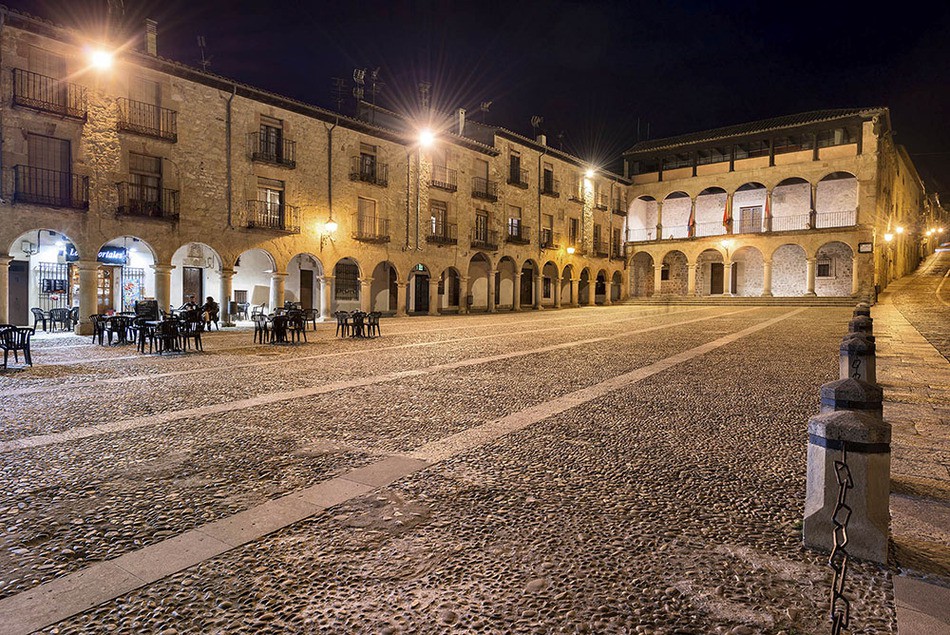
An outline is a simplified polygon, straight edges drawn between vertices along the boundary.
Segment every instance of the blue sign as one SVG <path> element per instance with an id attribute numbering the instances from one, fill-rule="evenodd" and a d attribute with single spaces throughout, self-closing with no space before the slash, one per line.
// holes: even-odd
<path id="1" fill-rule="evenodd" d="M 128 262 L 128 253 L 126 247 L 104 246 L 99 251 L 97 257 L 97 261 L 104 264 L 115 265 L 126 265 Z M 79 260 L 79 254 L 75 247 L 72 243 L 67 243 L 64 252 L 64 258 L 66 262 L 75 262 Z"/>

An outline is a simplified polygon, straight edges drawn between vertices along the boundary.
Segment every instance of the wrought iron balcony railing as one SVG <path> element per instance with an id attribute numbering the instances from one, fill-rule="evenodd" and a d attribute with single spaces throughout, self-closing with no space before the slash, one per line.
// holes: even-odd
<path id="1" fill-rule="evenodd" d="M 801 214 L 797 215 L 771 217 L 771 232 L 804 230 L 809 229 L 810 218 L 810 214 Z"/>
<path id="2" fill-rule="evenodd" d="M 384 187 L 388 187 L 388 165 L 384 163 L 379 162 L 374 159 L 371 160 L 365 156 L 353 156 L 351 162 L 350 180 L 360 181 Z"/>
<path id="3" fill-rule="evenodd" d="M 291 233 L 300 233 L 299 212 L 297 207 L 281 203 L 259 200 L 248 200 L 247 205 L 247 228 L 265 229 Z"/>
<path id="4" fill-rule="evenodd" d="M 632 228 L 628 230 L 628 241 L 633 242 L 643 242 L 655 240 L 655 229 L 653 228 L 645 229 L 647 228 Z"/>
<path id="5" fill-rule="evenodd" d="M 89 209 L 89 181 L 87 176 L 81 176 L 68 172 L 61 172 L 17 164 L 14 168 L 14 202 L 29 203 L 54 207 L 64 207 L 85 210 Z"/>
<path id="6" fill-rule="evenodd" d="M 295 142 L 285 139 L 275 139 L 259 133 L 249 133 L 248 138 L 248 147 L 251 160 L 283 166 L 295 169 Z"/>
<path id="7" fill-rule="evenodd" d="M 119 109 L 119 114 L 117 126 L 119 130 L 156 138 L 172 142 L 177 142 L 177 112 L 156 105 L 120 97 L 117 101 Z"/>
<path id="8" fill-rule="evenodd" d="M 493 202 L 497 202 L 497 182 L 492 181 L 479 177 L 474 177 L 472 195 L 475 198 L 486 200 Z"/>
<path id="9" fill-rule="evenodd" d="M 592 253 L 594 257 L 609 257 L 609 246 L 606 240 L 600 239 L 602 240 L 596 240 L 592 242 Z"/>
<path id="10" fill-rule="evenodd" d="M 528 170 L 510 167 L 507 183 L 524 189 L 528 188 Z"/>
<path id="11" fill-rule="evenodd" d="M 373 214 L 361 214 L 357 212 L 352 215 L 353 221 L 353 228 L 351 236 L 355 240 L 370 243 L 385 243 L 390 242 L 389 219 Z"/>
<path id="12" fill-rule="evenodd" d="M 485 227 L 476 227 L 472 228 L 471 245 L 474 248 L 496 251 L 499 244 L 497 231 L 490 230 Z"/>
<path id="13" fill-rule="evenodd" d="M 722 235 L 726 233 L 725 225 L 720 221 L 712 221 L 710 222 L 695 223 L 694 228 L 694 235 L 698 237 L 705 236 L 711 236 Z"/>
<path id="14" fill-rule="evenodd" d="M 556 249 L 559 247 L 560 239 L 560 234 L 555 232 L 551 229 L 544 228 L 541 231 L 540 239 L 542 248 L 551 249 Z"/>
<path id="15" fill-rule="evenodd" d="M 431 173 L 430 186 L 436 188 L 451 192 L 457 191 L 457 170 L 440 165 L 433 165 Z"/>
<path id="16" fill-rule="evenodd" d="M 117 185 L 119 195 L 118 214 L 132 216 L 158 218 L 177 220 L 179 216 L 179 192 L 175 190 L 120 181 Z"/>
<path id="17" fill-rule="evenodd" d="M 608 198 L 607 194 L 601 193 L 596 196 L 595 207 L 600 210 L 606 211 L 608 208 Z"/>
<path id="18" fill-rule="evenodd" d="M 530 244 L 530 227 L 529 227 L 519 222 L 512 222 L 515 220 L 510 218 L 507 226 L 506 241 L 507 242 L 515 244 Z"/>
<path id="19" fill-rule="evenodd" d="M 35 110 L 52 113 L 64 117 L 85 121 L 87 117 L 86 99 L 85 88 L 80 85 L 56 79 L 21 69 L 13 69 L 13 104 Z"/>
<path id="20" fill-rule="evenodd" d="M 847 210 L 828 212 L 820 212 L 815 214 L 815 228 L 822 228 L 849 227 L 856 224 L 856 210 Z"/>
<path id="21" fill-rule="evenodd" d="M 615 260 L 623 260 L 625 257 L 623 245 L 621 242 L 612 242 L 610 248 L 610 259 Z"/>
<path id="22" fill-rule="evenodd" d="M 428 227 L 426 238 L 426 242 L 437 244 L 457 244 L 457 225 L 453 223 L 442 222 L 432 219 Z"/>
<path id="23" fill-rule="evenodd" d="M 557 198 L 560 197 L 560 181 L 557 179 L 545 177 L 542 181 L 541 188 L 541 193 L 545 195 Z"/>

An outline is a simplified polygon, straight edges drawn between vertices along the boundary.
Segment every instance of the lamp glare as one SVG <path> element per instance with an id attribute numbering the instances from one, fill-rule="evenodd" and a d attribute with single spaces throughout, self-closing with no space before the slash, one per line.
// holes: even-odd
<path id="1" fill-rule="evenodd" d="M 335 233 L 338 228 L 338 224 L 334 220 L 330 219 L 325 224 L 325 231 L 330 234 Z"/>
<path id="2" fill-rule="evenodd" d="M 429 147 L 434 143 L 435 139 L 435 135 L 430 129 L 426 128 L 421 131 L 419 135 L 419 143 L 421 147 Z"/>
<path id="3" fill-rule="evenodd" d="M 99 49 L 91 51 L 90 56 L 90 62 L 93 67 L 100 70 L 108 70 L 113 65 L 113 55 L 106 51 Z"/>

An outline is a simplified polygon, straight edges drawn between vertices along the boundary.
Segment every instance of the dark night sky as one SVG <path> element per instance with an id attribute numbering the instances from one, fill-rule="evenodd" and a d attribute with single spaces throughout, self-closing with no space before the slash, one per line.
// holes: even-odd
<path id="1" fill-rule="evenodd" d="M 889 106 L 898 141 L 905 144 L 929 185 L 950 199 L 950 131 L 943 121 L 950 113 L 950 3 L 888 3 L 885 10 L 871 10 L 870 3 L 721 1 L 717 2 L 568 2 L 563 0 L 471 3 L 399 0 L 384 2 L 324 2 L 245 0 L 126 0 L 126 20 L 137 28 L 147 15 L 159 21 L 159 54 L 193 65 L 200 59 L 195 36 L 204 34 L 214 72 L 313 103 L 332 108 L 331 77 L 351 78 L 353 67 L 380 67 L 385 87 L 379 103 L 403 112 L 415 107 L 417 82 L 431 81 L 433 102 L 449 110 L 462 105 L 472 113 L 482 100 L 493 99 L 488 121 L 531 136 L 530 116 L 541 115 L 551 144 L 562 131 L 564 149 L 596 163 L 612 160 L 637 140 L 637 119 L 643 139 L 648 121 L 654 138 L 802 111 L 853 106 Z M 7 4 L 69 26 L 91 29 L 105 14 L 106 0 L 8 0 Z"/>

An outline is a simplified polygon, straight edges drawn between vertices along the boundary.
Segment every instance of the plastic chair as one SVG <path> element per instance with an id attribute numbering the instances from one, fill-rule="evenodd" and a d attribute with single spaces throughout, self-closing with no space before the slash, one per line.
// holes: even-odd
<path id="1" fill-rule="evenodd" d="M 4 353 L 3 365 L 5 369 L 8 367 L 8 356 L 11 351 L 14 353 L 16 363 L 19 363 L 19 352 L 23 352 L 25 362 L 32 367 L 32 362 L 30 346 L 31 337 L 35 332 L 35 328 L 25 327 L 17 327 L 13 326 L 9 328 L 0 329 L 0 349 Z"/>
<path id="2" fill-rule="evenodd" d="M 336 336 L 339 337 L 345 337 L 349 335 L 351 331 L 351 325 L 349 321 L 350 315 L 348 312 L 342 311 L 336 311 L 333 315 L 337 320 Z"/>
<path id="3" fill-rule="evenodd" d="M 41 309 L 39 308 L 31 308 L 30 310 L 34 318 L 34 322 L 33 329 L 35 330 L 38 323 L 42 322 L 43 331 L 47 331 L 47 320 L 49 320 L 49 314 Z"/>
<path id="4" fill-rule="evenodd" d="M 260 343 L 262 344 L 268 342 L 270 337 L 268 322 L 266 317 L 260 314 L 256 314 L 253 318 L 255 328 L 254 333 L 254 343 Z"/>
<path id="5" fill-rule="evenodd" d="M 302 336 L 304 342 L 307 343 L 306 330 L 306 320 L 303 311 L 299 310 L 290 310 L 288 313 L 288 331 L 291 337 L 291 341 L 295 341 L 299 342 Z"/>
<path id="6" fill-rule="evenodd" d="M 271 343 L 286 343 L 290 318 L 286 315 L 275 315 L 272 320 L 270 333 L 271 337 Z"/>
<path id="7" fill-rule="evenodd" d="M 381 312 L 372 312 L 366 315 L 366 328 L 368 337 L 375 337 L 380 336 L 380 325 Z"/>

